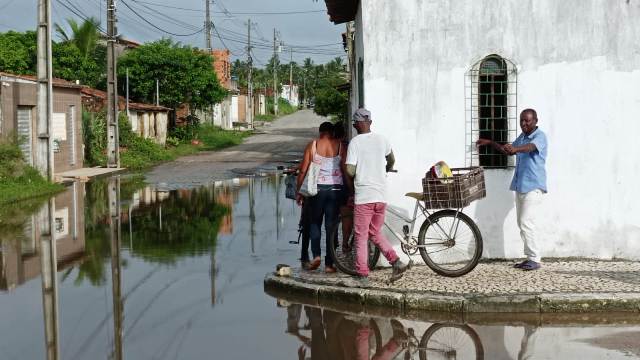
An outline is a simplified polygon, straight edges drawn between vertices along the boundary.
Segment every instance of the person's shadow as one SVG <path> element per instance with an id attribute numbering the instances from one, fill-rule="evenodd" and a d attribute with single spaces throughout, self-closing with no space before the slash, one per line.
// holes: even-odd
<path id="1" fill-rule="evenodd" d="M 505 221 L 508 215 L 515 206 L 514 197 L 514 193 L 509 190 L 510 185 L 513 174 L 513 170 L 492 169 L 484 171 L 487 196 L 477 202 L 475 210 L 474 218 L 481 232 L 483 239 L 483 257 L 488 258 L 506 258 L 505 236 L 504 235 Z"/>

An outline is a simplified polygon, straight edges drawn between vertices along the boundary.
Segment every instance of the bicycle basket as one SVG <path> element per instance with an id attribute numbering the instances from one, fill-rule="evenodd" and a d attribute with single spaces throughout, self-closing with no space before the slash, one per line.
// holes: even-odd
<path id="1" fill-rule="evenodd" d="M 435 177 L 428 171 L 423 181 L 423 191 L 425 195 L 425 205 L 427 209 L 440 209 L 449 208 L 458 209 L 468 206 L 471 202 L 486 197 L 486 189 L 483 168 L 479 167 L 471 167 L 467 168 L 452 168 L 453 177 L 440 179 Z"/>

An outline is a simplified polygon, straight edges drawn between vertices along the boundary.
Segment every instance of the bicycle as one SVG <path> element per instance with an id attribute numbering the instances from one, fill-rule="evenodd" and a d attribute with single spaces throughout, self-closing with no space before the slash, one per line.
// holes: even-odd
<path id="1" fill-rule="evenodd" d="M 462 211 L 470 202 L 486 196 L 482 168 L 454 168 L 452 179 L 439 179 L 427 178 L 423 179 L 424 192 L 410 192 L 405 195 L 416 200 L 412 219 L 408 218 L 388 206 L 387 211 L 404 222 L 401 232 L 395 231 L 389 223 L 389 217 L 385 217 L 384 225 L 401 244 L 402 251 L 411 258 L 419 252 L 425 264 L 440 276 L 457 277 L 467 274 L 476 267 L 482 254 L 483 244 L 481 233 L 474 221 Z M 331 233 L 330 240 L 334 243 L 329 248 L 335 261 L 336 267 L 345 274 L 358 275 L 355 268 L 355 251 L 353 230 L 343 231 L 342 215 Z M 376 264 L 381 252 L 369 240 L 369 267 Z M 417 238 L 414 234 L 416 222 L 420 216 L 424 216 L 425 220 L 420 227 Z M 434 212 L 429 210 L 440 209 Z"/>
<path id="2" fill-rule="evenodd" d="M 437 359 L 469 359 L 484 360 L 484 349 L 478 333 L 468 325 L 435 323 L 427 329 L 420 340 L 416 337 L 412 328 L 408 329 L 407 341 L 403 343 L 404 353 L 404 359 L 413 359 L 413 354 L 418 353 L 420 360 Z"/>

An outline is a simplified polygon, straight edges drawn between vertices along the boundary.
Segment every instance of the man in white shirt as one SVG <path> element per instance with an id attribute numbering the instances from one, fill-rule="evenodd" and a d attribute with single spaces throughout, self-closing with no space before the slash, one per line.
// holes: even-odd
<path id="1" fill-rule="evenodd" d="M 355 200 L 354 217 L 354 228 L 356 252 L 356 268 L 361 284 L 366 285 L 369 271 L 368 264 L 368 239 L 374 243 L 393 267 L 392 281 L 398 280 L 411 265 L 411 261 L 407 264 L 402 262 L 389 242 L 382 232 L 384 222 L 386 206 L 386 173 L 392 169 L 395 161 L 390 143 L 384 136 L 371 132 L 370 128 L 371 124 L 370 111 L 360 107 L 353 115 L 353 124 L 358 133 L 349 144 L 346 162 L 347 172 L 350 177 L 354 178 Z"/>

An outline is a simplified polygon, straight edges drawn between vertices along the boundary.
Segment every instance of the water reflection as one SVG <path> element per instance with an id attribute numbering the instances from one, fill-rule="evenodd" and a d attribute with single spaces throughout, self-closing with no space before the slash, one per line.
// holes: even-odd
<path id="1" fill-rule="evenodd" d="M 284 188 L 276 178 L 240 179 L 212 184 L 196 189 L 170 189 L 148 185 L 138 177 L 118 177 L 87 183 L 76 183 L 54 198 L 51 206 L 39 200 L 0 210 L 0 359 L 196 359 L 209 358 L 246 359 L 355 358 L 359 354 L 381 358 L 388 356 L 420 358 L 422 352 L 428 359 L 463 358 L 477 349 L 463 321 L 422 314 L 415 320 L 400 319 L 382 314 L 369 314 L 308 304 L 278 308 L 263 291 L 263 276 L 279 263 L 296 264 L 299 256 L 299 245 L 288 244 L 298 236 L 299 207 L 284 198 Z M 479 337 L 485 359 L 550 358 L 622 358 L 629 354 L 640 356 L 638 348 L 639 328 L 632 323 L 632 316 L 627 315 L 621 323 L 605 318 L 606 326 L 594 326 L 592 319 L 556 324 L 543 319 L 467 320 L 468 325 Z M 49 248 L 42 240 L 45 206 L 52 210 L 49 223 L 55 237 Z M 436 323 L 461 326 L 432 327 Z M 433 328 L 432 334 L 424 341 L 427 330 Z M 53 306 L 42 306 L 46 300 Z"/>
<path id="2" fill-rule="evenodd" d="M 285 240 L 283 249 L 276 246 L 278 236 L 287 236 L 295 231 L 294 222 L 288 225 L 284 218 L 296 218 L 297 207 L 291 202 L 282 211 L 275 178 L 243 179 L 216 183 L 196 189 L 168 189 L 148 185 L 139 177 L 114 177 L 87 183 L 74 183 L 49 201 L 40 200 L 0 209 L 0 316 L 3 320 L 0 324 L 0 358 L 86 359 L 101 354 L 111 359 L 121 359 L 133 354 L 132 358 L 192 358 L 185 346 L 194 334 L 193 327 L 211 317 L 224 317 L 231 310 L 249 307 L 262 292 L 261 278 L 281 254 L 296 253 Z M 43 223 L 51 208 L 48 223 L 55 236 L 55 241 L 48 241 Z M 245 258 L 254 260 L 249 272 L 240 270 Z M 196 353 L 212 344 L 209 338 L 193 348 Z M 212 310 L 221 307 L 221 311 L 208 315 L 203 305 Z M 147 341 L 162 343 L 161 347 L 148 346 Z M 273 213 L 278 217 L 274 228 Z M 38 287 L 32 286 L 39 276 Z M 243 294 L 245 288 L 253 295 Z"/>
<path id="3" fill-rule="evenodd" d="M 384 311 L 376 314 L 360 311 L 342 309 L 338 306 L 324 307 L 307 303 L 290 303 L 281 296 L 277 301 L 278 306 L 285 309 L 286 327 L 284 333 L 296 339 L 298 344 L 290 348 L 290 358 L 305 359 L 459 359 L 618 359 L 637 358 L 640 354 L 640 318 L 633 314 L 576 314 L 566 317 L 543 316 L 534 314 L 517 315 L 489 314 L 480 315 L 473 321 L 454 320 L 456 314 L 419 314 L 421 320 L 384 315 Z M 608 325 L 598 325 L 601 321 Z"/>

